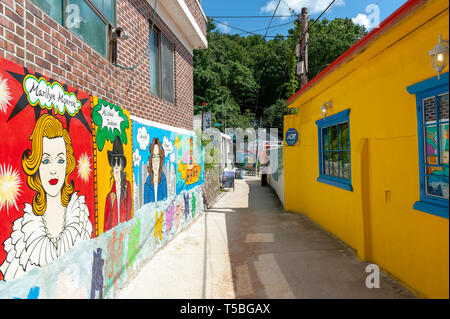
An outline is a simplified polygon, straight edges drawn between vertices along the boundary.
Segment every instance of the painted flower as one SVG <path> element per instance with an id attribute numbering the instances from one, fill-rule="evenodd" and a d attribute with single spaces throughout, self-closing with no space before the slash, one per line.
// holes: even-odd
<path id="1" fill-rule="evenodd" d="M 88 182 L 91 171 L 92 171 L 89 156 L 85 153 L 83 153 L 78 160 L 78 171 L 77 173 L 79 178 L 81 178 L 84 182 Z"/>
<path id="2" fill-rule="evenodd" d="M 21 182 L 19 176 L 19 172 L 15 169 L 8 165 L 0 165 L 0 210 L 2 210 L 4 206 L 8 210 L 13 206 L 18 209 L 16 200 L 21 191 L 20 188 Z"/>
<path id="3" fill-rule="evenodd" d="M 155 216 L 154 235 L 155 239 L 159 239 L 159 241 L 162 241 L 163 237 L 163 230 L 162 232 L 164 218 L 164 214 L 161 210 L 160 213 L 161 213 L 160 217 L 158 211 L 155 211 Z"/>
<path id="4" fill-rule="evenodd" d="M 2 78 L 1 74 L 0 77 L 0 113 L 6 113 L 7 110 L 10 105 L 10 101 L 12 98 L 10 94 L 9 88 L 8 86 L 7 79 Z"/>

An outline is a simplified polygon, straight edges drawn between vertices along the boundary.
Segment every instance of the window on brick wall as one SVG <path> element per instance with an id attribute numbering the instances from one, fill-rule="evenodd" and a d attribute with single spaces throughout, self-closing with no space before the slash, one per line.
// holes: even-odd
<path id="1" fill-rule="evenodd" d="M 56 21 L 61 24 L 62 24 L 63 20 L 63 1 L 59 0 L 32 0 L 32 2 L 42 10 Z"/>
<path id="2" fill-rule="evenodd" d="M 32 2 L 44 11 L 48 15 L 75 34 L 101 55 L 111 60 L 115 59 L 113 52 L 115 52 L 115 43 L 110 40 L 111 29 L 115 26 L 116 20 L 116 0 L 32 0 Z"/>
<path id="3" fill-rule="evenodd" d="M 174 44 L 159 30 L 154 28 L 153 32 L 151 35 L 150 60 L 150 85 L 151 93 L 171 103 L 174 103 Z"/>
<path id="4" fill-rule="evenodd" d="M 449 91 L 448 87 L 449 83 L 449 72 L 440 77 L 440 79 L 432 78 L 408 87 L 408 92 L 416 95 L 416 102 L 418 122 L 419 159 L 420 179 L 420 200 L 413 205 L 415 209 L 425 212 L 448 218 L 449 200 Z"/>

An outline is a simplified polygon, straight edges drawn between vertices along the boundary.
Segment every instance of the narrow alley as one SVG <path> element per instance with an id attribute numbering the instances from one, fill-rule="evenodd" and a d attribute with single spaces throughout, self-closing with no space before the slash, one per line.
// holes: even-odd
<path id="1" fill-rule="evenodd" d="M 365 271 L 366 263 L 360 263 L 351 249 L 323 230 L 304 215 L 285 212 L 274 191 L 269 187 L 262 187 L 258 178 L 246 176 L 244 180 L 236 180 L 236 190 L 223 193 L 215 205 L 197 218 L 193 223 L 174 238 L 149 261 L 142 269 L 119 293 L 117 298 L 126 299 L 159 298 L 194 299 L 208 298 L 381 298 L 392 299 L 415 298 L 412 294 L 381 272 L 380 288 L 367 289 L 365 283 L 368 275 Z"/>

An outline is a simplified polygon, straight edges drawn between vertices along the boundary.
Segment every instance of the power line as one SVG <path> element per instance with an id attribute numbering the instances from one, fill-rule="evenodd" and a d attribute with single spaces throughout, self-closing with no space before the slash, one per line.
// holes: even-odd
<path id="1" fill-rule="evenodd" d="M 281 0 L 279 0 L 277 4 L 271 19 L 269 22 L 268 27 L 267 25 L 267 29 L 265 33 L 265 37 L 267 34 L 269 29 L 274 17 L 279 6 L 281 2 Z"/>
<path id="2" fill-rule="evenodd" d="M 273 26 L 269 27 L 272 29 L 283 26 L 288 25 L 294 23 L 292 22 L 293 21 L 289 22 Z M 255 32 L 264 30 L 266 29 L 265 27 L 260 29 L 259 29 L 251 31 L 251 32 Z M 242 35 L 247 33 L 249 32 L 245 32 L 240 34 L 238 35 Z"/>
<path id="3" fill-rule="evenodd" d="M 261 90 L 261 80 L 262 74 L 264 70 L 264 65 L 262 70 L 261 71 L 260 75 L 259 73 L 258 90 L 256 99 L 255 112 L 255 121 L 256 119 L 258 106 L 259 98 L 259 94 Z M 278 2 L 275 8 L 271 19 L 266 29 L 265 38 L 269 29 L 274 16 L 276 15 L 276 12 L 280 4 L 281 0 L 278 0 Z"/>
<path id="4" fill-rule="evenodd" d="M 273 18 L 271 17 L 278 18 L 285 18 L 292 17 L 292 15 L 279 15 L 277 16 L 207 16 L 207 18 L 215 19 L 216 18 L 220 18 L 237 19 L 241 19 L 258 18 Z"/>
<path id="5" fill-rule="evenodd" d="M 260 36 L 266 38 L 272 37 L 276 37 L 279 35 L 267 35 L 267 33 L 264 35 L 250 31 L 244 30 L 244 29 L 233 26 L 225 22 L 220 21 L 216 19 L 213 20 L 213 21 L 228 27 L 234 29 L 238 30 L 242 32 L 244 33 L 242 34 L 251 34 Z M 265 27 L 264 29 L 266 29 Z"/>
<path id="6" fill-rule="evenodd" d="M 308 33 L 311 27 L 326 13 L 333 5 L 336 1 L 337 0 L 332 0 L 332 1 L 327 7 L 319 16 L 319 17 L 314 20 L 308 27 L 305 33 Z"/>

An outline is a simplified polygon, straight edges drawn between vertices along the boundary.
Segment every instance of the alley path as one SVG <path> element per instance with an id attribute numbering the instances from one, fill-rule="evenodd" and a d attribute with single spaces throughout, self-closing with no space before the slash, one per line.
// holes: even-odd
<path id="1" fill-rule="evenodd" d="M 118 298 L 138 299 L 143 298 L 339 298 L 413 298 L 411 294 L 391 279 L 381 274 L 380 289 L 368 289 L 365 285 L 366 275 L 365 268 L 366 264 L 360 263 L 350 249 L 325 232 L 303 215 L 285 212 L 274 191 L 269 187 L 261 187 L 259 179 L 247 176 L 244 180 L 236 180 L 236 190 L 225 193 L 212 208 L 200 216 L 188 227 L 179 234 L 151 259 L 137 276 L 119 293 Z"/>

